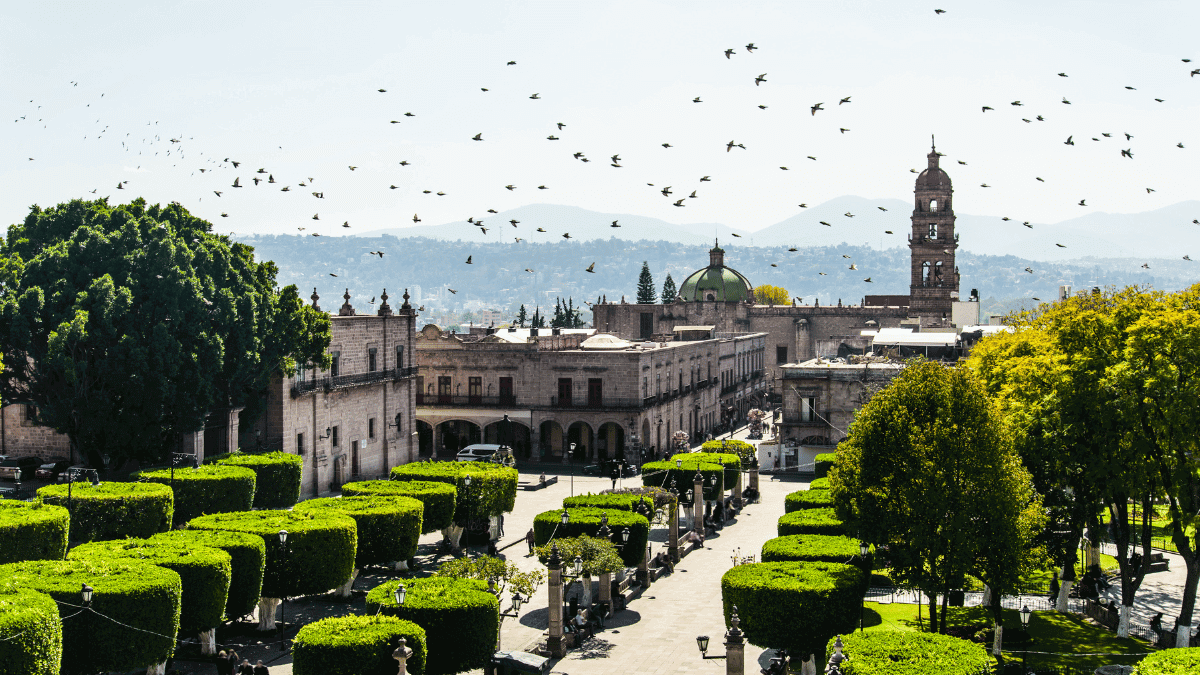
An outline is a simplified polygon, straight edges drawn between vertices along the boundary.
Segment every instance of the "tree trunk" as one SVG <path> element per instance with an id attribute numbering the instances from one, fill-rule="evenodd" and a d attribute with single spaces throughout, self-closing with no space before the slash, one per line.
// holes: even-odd
<path id="1" fill-rule="evenodd" d="M 443 537 L 451 550 L 455 550 L 459 548 L 459 542 L 464 529 L 464 528 L 455 524 L 452 524 L 442 530 Z"/>
<path id="2" fill-rule="evenodd" d="M 213 655 L 217 653 L 216 644 L 216 629 L 212 628 L 199 633 L 199 640 L 202 654 L 209 656 Z"/>
<path id="3" fill-rule="evenodd" d="M 981 602 L 981 606 L 991 606 L 992 602 L 992 591 L 990 586 L 985 584 L 985 586 Z"/>
<path id="4" fill-rule="evenodd" d="M 944 591 L 941 598 L 941 614 L 939 618 L 939 632 L 944 633 L 946 629 L 947 621 L 946 616 L 947 612 L 949 588 L 947 587 Z"/>
<path id="5" fill-rule="evenodd" d="M 937 595 L 931 592 L 928 596 L 930 620 L 930 633 L 936 633 L 938 632 L 937 610 Z"/>
<path id="6" fill-rule="evenodd" d="M 146 675 L 165 675 L 166 669 L 166 662 L 164 662 L 153 664 L 147 667 L 146 671 Z"/>
<path id="7" fill-rule="evenodd" d="M 276 598 L 261 597 L 258 604 L 259 616 L 259 620 L 258 631 L 271 631 L 276 629 L 276 611 L 280 604 L 281 600 Z"/>
<path id="8" fill-rule="evenodd" d="M 1184 588 L 1179 615 L 1176 622 L 1176 648 L 1189 647 L 1190 629 L 1197 596 L 1197 586 L 1200 579 L 1200 557 L 1193 545 L 1193 540 L 1189 540 L 1186 534 L 1179 524 L 1178 519 L 1172 518 L 1172 539 L 1184 561 L 1186 571 Z M 1178 508 L 1173 505 L 1173 511 L 1178 513 Z"/>
<path id="9" fill-rule="evenodd" d="M 998 659 L 1000 659 L 1002 655 L 1003 631 L 1003 624 L 997 621 L 994 625 L 994 639 L 992 649 L 993 655 Z"/>
<path id="10" fill-rule="evenodd" d="M 816 675 L 815 655 L 809 654 L 807 659 L 802 662 L 801 675 Z"/>
<path id="11" fill-rule="evenodd" d="M 351 573 L 349 579 L 336 589 L 335 594 L 336 596 L 344 598 L 350 598 L 352 595 L 353 587 L 360 570 L 357 568 L 353 568 Z"/>
<path id="12" fill-rule="evenodd" d="M 1119 638 L 1129 638 L 1131 605 L 1121 604 L 1119 611 L 1119 621 L 1116 635 Z"/>
<path id="13" fill-rule="evenodd" d="M 1059 593 L 1057 597 L 1055 610 L 1061 613 L 1065 613 L 1069 612 L 1069 596 L 1073 586 L 1074 580 L 1063 579 L 1060 583 Z"/>

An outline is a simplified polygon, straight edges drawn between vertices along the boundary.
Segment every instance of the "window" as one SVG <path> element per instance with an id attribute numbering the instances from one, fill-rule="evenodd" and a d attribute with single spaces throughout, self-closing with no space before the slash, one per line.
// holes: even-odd
<path id="1" fill-rule="evenodd" d="M 783 364 L 788 362 L 788 350 L 786 345 L 777 345 L 776 350 L 776 360 L 777 364 Z"/>
<path id="2" fill-rule="evenodd" d="M 936 212 L 938 208 L 938 205 L 937 200 L 931 200 L 929 203 L 929 211 L 932 212 Z"/>
<path id="3" fill-rule="evenodd" d="M 653 314 L 648 312 L 640 313 L 640 338 L 644 340 L 650 340 L 653 336 Z"/>
<path id="4" fill-rule="evenodd" d="M 451 403 L 451 376 L 438 376 L 438 404 L 447 404 Z"/>
<path id="5" fill-rule="evenodd" d="M 649 397 L 648 388 L 648 376 L 643 376 L 642 389 L 642 394 L 643 398 Z"/>
<path id="6" fill-rule="evenodd" d="M 815 406 L 815 397 L 808 397 L 806 398 L 801 398 L 800 405 L 800 422 L 811 422 L 816 421 Z"/>
<path id="7" fill-rule="evenodd" d="M 334 425 L 331 429 L 331 446 L 335 448 L 339 446 L 339 427 Z"/>
<path id="8" fill-rule="evenodd" d="M 602 379 L 598 378 L 589 378 L 588 383 L 588 406 L 594 408 L 602 407 L 603 395 Z"/>
<path id="9" fill-rule="evenodd" d="M 300 456 L 304 455 L 304 433 L 296 433 L 296 454 Z"/>
<path id="10" fill-rule="evenodd" d="M 31 424 L 36 423 L 37 415 L 37 407 L 33 404 L 26 404 L 24 407 L 24 421 Z"/>
<path id="11" fill-rule="evenodd" d="M 938 237 L 937 223 L 928 223 L 929 231 L 928 237 L 931 239 L 937 239 Z"/>
<path id="12" fill-rule="evenodd" d="M 424 403 L 424 376 L 417 376 L 416 381 L 416 401 L 419 406 Z"/>
<path id="13" fill-rule="evenodd" d="M 368 418 L 368 439 L 375 439 L 375 418 Z"/>
<path id="14" fill-rule="evenodd" d="M 477 404 L 481 403 L 482 397 L 482 390 L 481 377 L 469 377 L 468 382 L 468 390 L 469 402 L 472 404 Z"/>
<path id="15" fill-rule="evenodd" d="M 558 381 L 558 402 L 561 407 L 570 407 L 572 402 L 572 388 L 573 384 L 571 378 L 560 378 Z"/>
<path id="16" fill-rule="evenodd" d="M 306 382 L 306 367 L 303 365 L 298 365 L 296 372 L 296 378 L 297 382 Z"/>
<path id="17" fill-rule="evenodd" d="M 395 368 L 400 369 L 404 367 L 404 345 L 396 345 L 396 353 Z"/>
<path id="18" fill-rule="evenodd" d="M 499 393 L 501 405 L 515 405 L 515 400 L 513 388 L 513 377 L 499 377 Z"/>
<path id="19" fill-rule="evenodd" d="M 377 348 L 368 348 L 368 372 L 375 372 L 377 369 Z"/>
<path id="20" fill-rule="evenodd" d="M 330 373 L 331 377 L 335 377 L 339 376 L 340 370 L 340 351 L 334 351 L 332 354 L 332 361 L 330 369 Z"/>

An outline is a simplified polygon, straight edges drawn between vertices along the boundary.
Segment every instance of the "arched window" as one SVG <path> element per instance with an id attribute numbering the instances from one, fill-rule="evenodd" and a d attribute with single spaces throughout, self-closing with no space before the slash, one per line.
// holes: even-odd
<path id="1" fill-rule="evenodd" d="M 929 203 L 929 209 L 927 209 L 931 212 L 935 212 L 937 211 L 937 207 L 938 205 L 937 200 L 931 200 Z"/>
<path id="2" fill-rule="evenodd" d="M 938 230 L 937 223 L 929 223 L 929 230 L 928 237 L 931 239 L 938 239 Z"/>
<path id="3" fill-rule="evenodd" d="M 933 268 L 933 278 L 935 286 L 942 286 L 942 261 L 936 261 Z"/>
<path id="4" fill-rule="evenodd" d="M 931 279 L 931 275 L 930 264 L 927 260 L 921 263 L 921 281 L 923 285 L 927 285 Z"/>

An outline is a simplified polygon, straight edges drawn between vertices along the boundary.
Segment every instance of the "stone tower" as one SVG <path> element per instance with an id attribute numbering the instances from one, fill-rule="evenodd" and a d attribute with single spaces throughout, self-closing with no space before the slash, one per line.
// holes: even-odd
<path id="1" fill-rule="evenodd" d="M 950 177 L 939 166 L 939 156 L 934 145 L 927 156 L 928 166 L 918 177 L 915 184 L 915 206 L 912 216 L 912 231 L 910 236 L 911 264 L 910 311 L 919 317 L 934 319 L 951 318 L 952 302 L 959 298 L 959 276 L 955 261 L 958 237 L 954 231 L 955 218 L 952 206 L 952 189 Z"/>

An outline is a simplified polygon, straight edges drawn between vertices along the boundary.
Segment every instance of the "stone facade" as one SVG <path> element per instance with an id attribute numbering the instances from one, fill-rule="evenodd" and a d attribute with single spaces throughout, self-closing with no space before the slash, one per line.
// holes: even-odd
<path id="1" fill-rule="evenodd" d="M 331 343 L 329 349 L 335 360 L 328 372 L 302 368 L 292 377 L 275 376 L 269 386 L 266 413 L 252 429 L 243 431 L 243 440 L 249 433 L 265 440 L 265 444 L 304 457 L 303 497 L 312 497 L 353 480 L 385 477 L 392 467 L 416 460 L 415 382 L 417 370 L 414 363 L 416 312 L 409 303 L 406 291 L 403 305 L 394 312 L 388 304 L 386 291 L 381 295 L 382 302 L 376 314 L 359 315 L 349 303 L 348 289 L 339 313 L 331 317 Z M 313 303 L 319 310 L 318 297 L 314 288 Z"/>
<path id="2" fill-rule="evenodd" d="M 0 454 L 12 457 L 37 456 L 48 462 L 60 459 L 69 459 L 70 449 L 69 438 L 64 434 L 59 434 L 49 427 L 37 424 L 33 415 L 32 404 L 16 403 L 4 406 L 0 412 Z"/>
<path id="3" fill-rule="evenodd" d="M 727 405 L 746 405 L 767 388 L 762 376 L 766 336 L 762 334 L 729 335 L 689 341 L 670 339 L 654 342 L 608 341 L 592 329 L 544 332 L 525 329 L 503 329 L 479 339 L 442 332 L 436 325 L 426 325 L 417 337 L 418 381 L 417 413 L 421 455 L 448 457 L 466 445 L 479 442 L 511 444 L 519 458 L 555 462 L 578 461 L 593 462 L 620 457 L 632 449 L 644 457 L 663 454 L 674 432 L 683 429 L 694 444 L 721 424 Z"/>
<path id="4" fill-rule="evenodd" d="M 909 240 L 911 262 L 910 308 L 916 316 L 933 319 L 952 320 L 952 302 L 959 300 L 959 273 L 955 263 L 955 252 L 958 246 L 958 237 L 954 230 L 955 218 L 952 207 L 952 185 L 949 176 L 939 166 L 939 154 L 934 146 L 927 156 L 928 166 L 919 176 L 914 187 L 915 203 Z"/>

